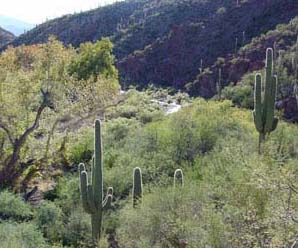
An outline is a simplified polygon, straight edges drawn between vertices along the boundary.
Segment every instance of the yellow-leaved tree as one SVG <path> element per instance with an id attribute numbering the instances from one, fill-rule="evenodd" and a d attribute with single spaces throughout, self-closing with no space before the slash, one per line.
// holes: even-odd
<path id="1" fill-rule="evenodd" d="M 76 70 L 81 70 L 79 65 L 75 71 L 73 66 L 82 56 L 81 51 L 77 51 L 71 47 L 66 47 L 54 38 L 50 37 L 47 43 L 29 46 L 22 46 L 15 48 L 9 47 L 0 57 L 0 188 L 13 188 L 18 189 L 20 185 L 25 186 L 36 173 L 48 163 L 48 158 L 51 154 L 51 139 L 58 128 L 62 134 L 67 135 L 67 129 L 79 124 L 82 120 L 94 117 L 104 111 L 106 107 L 116 102 L 119 89 L 117 71 L 113 66 L 114 61 L 111 49 L 112 45 L 106 46 L 110 41 L 106 39 L 93 44 L 89 44 L 88 47 L 101 46 L 99 53 L 106 56 L 102 56 L 96 56 L 97 60 L 85 57 L 85 63 L 95 63 L 99 73 L 92 73 L 84 78 L 78 77 Z M 105 74 L 101 75 L 100 65 L 107 66 L 107 61 L 103 61 L 107 55 L 110 59 L 108 68 L 114 68 L 110 74 L 104 69 Z M 103 51 L 106 47 L 107 51 Z"/>

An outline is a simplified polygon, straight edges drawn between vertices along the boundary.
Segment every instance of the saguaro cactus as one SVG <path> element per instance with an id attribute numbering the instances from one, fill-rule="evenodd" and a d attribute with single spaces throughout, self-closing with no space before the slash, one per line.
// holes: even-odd
<path id="1" fill-rule="evenodd" d="M 278 119 L 274 115 L 276 93 L 277 83 L 277 77 L 273 75 L 274 62 L 273 61 L 273 50 L 270 48 L 268 48 L 266 54 L 266 74 L 265 81 L 264 92 L 262 92 L 262 78 L 261 74 L 256 74 L 255 80 L 254 103 L 254 109 L 253 113 L 254 121 L 256 128 L 259 133 L 259 153 L 260 151 L 261 144 L 264 140 L 267 133 L 268 134 L 276 129 L 278 123 Z"/>
<path id="2" fill-rule="evenodd" d="M 219 73 L 218 77 L 217 86 L 216 84 L 217 88 L 217 91 L 219 100 L 221 100 L 222 84 L 222 70 L 223 69 L 219 68 L 218 73 Z"/>
<path id="3" fill-rule="evenodd" d="M 174 175 L 174 188 L 176 185 L 183 186 L 184 182 L 184 178 L 183 173 L 181 169 L 176 169 Z"/>
<path id="4" fill-rule="evenodd" d="M 136 208 L 138 204 L 140 204 L 142 200 L 143 189 L 142 180 L 142 176 L 141 169 L 139 167 L 135 167 L 133 173 L 133 207 Z"/>
<path id="5" fill-rule="evenodd" d="M 95 125 L 95 149 L 94 156 L 92 160 L 92 165 L 91 182 L 88 182 L 88 175 L 85 168 L 85 165 L 81 163 L 79 166 L 80 180 L 80 187 L 81 197 L 84 209 L 87 213 L 91 214 L 92 234 L 94 245 L 96 247 L 98 247 L 101 233 L 102 219 L 103 211 L 109 209 L 111 206 L 113 192 L 113 188 L 108 188 L 106 197 L 103 200 L 103 154 L 102 150 L 101 129 L 101 124 L 99 120 L 96 120 Z"/>

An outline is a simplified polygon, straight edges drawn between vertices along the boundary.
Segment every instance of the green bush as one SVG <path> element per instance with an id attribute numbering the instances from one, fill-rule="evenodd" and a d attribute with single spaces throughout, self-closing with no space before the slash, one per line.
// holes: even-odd
<path id="1" fill-rule="evenodd" d="M 172 190 L 174 188 L 164 189 L 154 189 L 151 194 L 145 196 L 142 207 L 138 209 L 134 209 L 130 206 L 122 210 L 120 214 L 120 228 L 117 230 L 119 242 L 121 247 L 140 247 L 144 248 L 155 247 L 210 247 L 229 247 L 227 236 L 224 231 L 223 220 L 221 214 L 209 211 L 209 206 L 203 206 L 202 200 L 204 200 L 203 191 L 195 185 L 191 185 L 192 190 L 188 190 L 189 184 L 185 188 Z"/>
<path id="2" fill-rule="evenodd" d="M 41 232 L 36 228 L 38 227 L 31 223 L 22 223 L 20 224 L 4 222 L 0 224 L 0 240 L 1 248 L 51 248 L 46 243 Z"/>
<path id="3" fill-rule="evenodd" d="M 66 175 L 62 178 L 59 179 L 58 184 L 56 190 L 57 198 L 55 202 L 62 210 L 65 215 L 69 215 L 73 210 L 77 208 L 77 206 L 80 202 L 79 181 L 78 174 L 76 173 L 72 175 Z"/>
<path id="4" fill-rule="evenodd" d="M 3 219 L 9 219 L 17 221 L 27 220 L 31 219 L 33 215 L 31 207 L 27 204 L 18 196 L 10 192 L 6 191 L 2 191 L 1 193 L 0 191 L 0 220 Z"/>
<path id="5" fill-rule="evenodd" d="M 245 108 L 253 109 L 254 104 L 253 101 L 253 89 L 251 86 L 247 85 L 238 85 L 234 86 L 229 86 L 223 89 L 222 94 L 223 98 L 230 100 L 237 106 Z"/>
<path id="6" fill-rule="evenodd" d="M 61 209 L 56 205 L 53 202 L 45 201 L 39 207 L 36 212 L 35 219 L 35 221 L 38 227 L 43 233 L 45 237 L 53 243 L 58 242 L 61 238 L 63 230 L 63 214 Z"/>
<path id="7" fill-rule="evenodd" d="M 71 214 L 68 219 L 68 221 L 66 225 L 65 226 L 65 230 L 63 234 L 63 243 L 69 246 L 75 247 L 86 248 L 92 248 L 91 222 L 90 215 L 86 214 L 81 208 L 76 208 Z"/>
<path id="8" fill-rule="evenodd" d="M 70 159 L 73 164 L 77 165 L 80 163 L 89 161 L 92 157 L 93 153 L 93 133 L 91 129 L 87 128 L 87 129 L 80 130 L 77 134 L 76 132 L 76 137 L 71 140 L 71 142 L 69 150 L 70 155 Z"/>

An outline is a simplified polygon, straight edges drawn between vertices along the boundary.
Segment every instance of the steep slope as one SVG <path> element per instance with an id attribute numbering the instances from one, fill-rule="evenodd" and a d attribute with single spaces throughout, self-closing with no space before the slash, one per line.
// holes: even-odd
<path id="1" fill-rule="evenodd" d="M 214 64 L 197 75 L 196 80 L 187 85 L 192 93 L 199 93 L 200 90 L 210 87 L 210 85 L 215 85 L 218 80 L 219 72 L 221 68 L 221 77 L 222 87 L 226 86 L 222 92 L 222 97 L 232 100 L 235 105 L 248 108 L 253 108 L 253 95 L 254 79 L 255 73 L 263 70 L 265 66 L 265 56 L 267 47 L 272 47 L 274 51 L 275 65 L 275 72 L 278 77 L 277 103 L 276 107 L 281 110 L 281 115 L 285 120 L 298 123 L 298 36 L 298 16 L 287 24 L 279 25 L 273 30 L 253 39 L 252 42 L 243 47 L 236 53 L 232 54 L 228 54 L 223 58 L 218 58 Z M 214 94 L 218 93 L 214 91 Z"/>
<path id="2" fill-rule="evenodd" d="M 278 62 L 282 52 L 291 51 L 293 46 L 298 46 L 297 40 L 298 36 L 298 16 L 286 24 L 278 25 L 275 29 L 271 30 L 266 33 L 254 38 L 251 42 L 240 49 L 235 53 L 230 53 L 226 54 L 222 57 L 219 57 L 204 73 L 198 73 L 196 78 L 193 82 L 188 84 L 189 87 L 194 95 L 200 94 L 200 90 L 205 87 L 209 87 L 213 84 L 214 93 L 210 92 L 210 96 L 215 95 L 215 85 L 218 78 L 218 71 L 220 67 L 222 71 L 222 81 L 224 85 L 228 85 L 232 84 L 235 85 L 240 82 L 244 75 L 251 72 L 263 69 L 265 65 L 265 54 L 268 47 L 274 48 L 275 53 L 275 57 Z"/>
<path id="3" fill-rule="evenodd" d="M 267 1 L 254 0 L 243 2 L 238 8 L 229 1 L 218 1 L 206 1 L 197 7 L 210 14 L 202 17 L 198 13 L 196 22 L 186 21 L 174 26 L 170 32 L 161 39 L 157 40 L 143 50 L 128 56 L 118 62 L 118 67 L 122 76 L 122 81 L 129 83 L 141 83 L 145 85 L 149 83 L 154 83 L 165 86 L 173 86 L 177 88 L 183 89 L 186 84 L 194 80 L 198 72 L 202 58 L 204 67 L 208 67 L 214 63 L 217 57 L 223 56 L 234 51 L 252 39 L 252 38 L 273 28 L 278 24 L 287 22 L 298 14 L 298 1 L 290 0 L 281 1 L 277 0 Z M 194 89 L 195 95 L 200 95 L 206 97 L 210 97 L 214 94 L 215 84 L 210 83 L 203 88 Z M 192 5 L 193 10 L 196 10 L 195 5 Z"/>
<path id="4" fill-rule="evenodd" d="M 6 30 L 0 27 L 0 47 L 10 42 L 15 39 L 15 36 L 13 34 Z"/>

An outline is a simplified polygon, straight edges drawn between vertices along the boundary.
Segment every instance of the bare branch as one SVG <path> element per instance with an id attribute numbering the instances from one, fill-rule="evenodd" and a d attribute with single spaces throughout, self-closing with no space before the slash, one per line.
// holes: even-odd
<path id="1" fill-rule="evenodd" d="M 14 143 L 14 139 L 10 132 L 8 128 L 4 123 L 0 122 L 0 128 L 4 130 L 8 137 L 11 144 L 13 145 Z"/>

